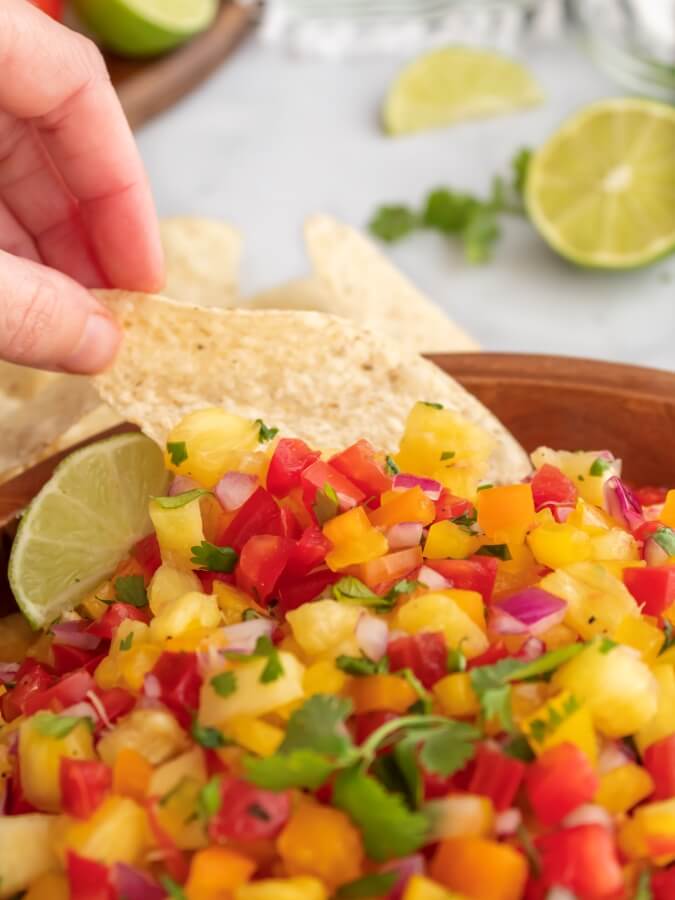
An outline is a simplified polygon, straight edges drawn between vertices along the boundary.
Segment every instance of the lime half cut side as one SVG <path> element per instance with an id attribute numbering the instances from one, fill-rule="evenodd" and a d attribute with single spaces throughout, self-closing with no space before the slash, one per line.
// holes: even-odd
<path id="1" fill-rule="evenodd" d="M 74 0 L 74 7 L 81 19 L 95 34 L 106 47 L 124 56 L 139 57 L 151 56 L 172 49 L 209 26 L 215 17 L 219 5 L 218 0 Z"/>
<path id="2" fill-rule="evenodd" d="M 526 199 L 530 217 L 546 241 L 560 254 L 581 265 L 611 269 L 622 269 L 642 266 L 672 251 L 675 246 L 675 107 L 653 101 L 620 98 L 594 104 L 578 113 L 565 123 L 534 156 L 527 176 Z"/>
<path id="3" fill-rule="evenodd" d="M 150 497 L 165 493 L 168 481 L 161 450 L 148 438 L 137 432 L 113 437 L 78 450 L 63 461 L 25 512 L 14 540 L 9 563 L 9 581 L 18 605 L 33 627 L 42 627 L 76 604 L 111 573 L 133 544 L 151 531 L 148 507 Z"/>
<path id="4" fill-rule="evenodd" d="M 449 47 L 429 52 L 415 60 L 402 70 L 392 84 L 383 108 L 383 123 L 386 131 L 394 136 L 446 126 L 463 120 L 494 115 L 541 102 L 543 96 L 538 84 L 523 65 L 499 53 L 466 47 Z"/>

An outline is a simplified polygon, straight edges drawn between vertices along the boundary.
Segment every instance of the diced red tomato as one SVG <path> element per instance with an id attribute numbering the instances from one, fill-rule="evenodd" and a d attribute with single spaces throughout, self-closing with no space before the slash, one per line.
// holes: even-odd
<path id="1" fill-rule="evenodd" d="M 132 549 L 131 554 L 141 566 L 148 581 L 154 574 L 161 564 L 161 556 L 158 539 L 156 533 L 152 532 L 151 534 L 137 542 Z"/>
<path id="2" fill-rule="evenodd" d="M 264 604 L 271 596 L 292 552 L 294 542 L 287 538 L 271 535 L 255 535 L 248 540 L 242 550 L 235 572 L 237 586 L 255 597 L 259 603 Z"/>
<path id="3" fill-rule="evenodd" d="M 296 516 L 288 506 L 282 506 L 280 511 L 281 515 L 282 529 L 282 533 L 284 537 L 296 540 L 302 535 L 302 528 Z"/>
<path id="4" fill-rule="evenodd" d="M 7 721 L 11 721 L 25 712 L 25 704 L 32 695 L 44 693 L 55 681 L 55 676 L 33 658 L 26 658 L 17 672 L 15 686 L 0 698 L 0 707 L 3 718 Z"/>
<path id="5" fill-rule="evenodd" d="M 445 577 L 454 588 L 479 592 L 485 603 L 489 603 L 494 589 L 498 565 L 498 561 L 495 557 L 473 556 L 468 559 L 425 560 L 425 564 Z"/>
<path id="6" fill-rule="evenodd" d="M 644 507 L 663 504 L 665 501 L 669 488 L 662 486 L 642 486 L 640 487 L 632 488 L 633 492 L 640 504 Z"/>
<path id="7" fill-rule="evenodd" d="M 560 504 L 574 506 L 577 500 L 578 494 L 577 489 L 572 480 L 556 467 L 546 464 L 537 470 L 532 478 L 531 485 L 534 503 L 537 511 L 551 504 Z"/>
<path id="8" fill-rule="evenodd" d="M 91 623 L 87 629 L 88 633 L 95 635 L 109 641 L 113 639 L 116 630 L 122 621 L 130 619 L 147 623 L 150 618 L 150 614 L 147 608 L 139 608 L 129 604 L 117 602 L 112 604 L 100 619 Z"/>
<path id="9" fill-rule="evenodd" d="M 422 565 L 422 548 L 418 546 L 393 552 L 362 564 L 351 567 L 349 571 L 353 573 L 377 594 L 384 594 L 397 582 L 408 577 Z"/>
<path id="10" fill-rule="evenodd" d="M 68 851 L 66 858 L 66 871 L 68 879 L 70 900 L 115 900 L 114 893 L 110 879 L 110 871 L 106 865 L 81 856 L 72 851 Z"/>
<path id="11" fill-rule="evenodd" d="M 226 842 L 230 840 L 240 840 L 247 841 L 276 838 L 288 819 L 291 809 L 290 791 L 276 792 L 261 789 L 241 779 L 229 778 L 222 779 L 220 811 L 210 819 L 208 829 L 209 837 L 216 842 Z"/>
<path id="12" fill-rule="evenodd" d="M 162 864 L 171 878 L 177 882 L 183 884 L 187 878 L 189 870 L 189 865 L 184 851 L 179 848 L 172 837 L 168 834 L 160 824 L 157 812 L 157 808 L 159 801 L 155 798 L 150 798 L 146 804 L 146 809 L 151 835 L 158 849 Z"/>
<path id="13" fill-rule="evenodd" d="M 442 632 L 423 632 L 417 635 L 403 636 L 395 639 L 388 644 L 387 651 L 391 671 L 409 668 L 427 689 L 431 688 L 435 683 L 447 674 L 447 662 L 448 648 Z"/>
<path id="14" fill-rule="evenodd" d="M 63 0 L 30 0 L 30 2 L 51 17 L 60 21 L 63 16 Z"/>
<path id="15" fill-rule="evenodd" d="M 252 537 L 260 534 L 282 536 L 283 532 L 283 526 L 280 507 L 269 492 L 260 486 L 255 490 L 244 504 L 240 507 L 232 520 L 217 541 L 218 545 L 233 547 L 239 555 L 247 541 Z"/>
<path id="16" fill-rule="evenodd" d="M 76 818 L 87 819 L 99 806 L 112 785 L 112 771 L 105 763 L 95 760 L 82 760 L 63 757 L 60 763 L 60 786 L 63 812 Z"/>
<path id="17" fill-rule="evenodd" d="M 230 572 L 208 572 L 202 569 L 196 569 L 195 574 L 202 584 L 202 588 L 205 594 L 213 594 L 213 586 L 216 581 L 220 581 L 224 584 L 236 584 L 234 575 Z"/>
<path id="18" fill-rule="evenodd" d="M 525 773 L 525 763 L 483 743 L 478 749 L 474 762 L 471 777 L 468 784 L 468 789 L 470 793 L 482 795 L 490 798 L 495 809 L 499 812 L 503 811 L 513 806 L 514 800 Z"/>
<path id="19" fill-rule="evenodd" d="M 331 465 L 321 460 L 317 460 L 301 472 L 300 481 L 303 494 L 303 500 L 307 509 L 311 511 L 318 491 L 324 489 L 326 485 L 330 485 L 336 492 L 341 510 L 346 510 L 362 503 L 366 498 L 366 494 L 357 486 Z"/>
<path id="20" fill-rule="evenodd" d="M 467 669 L 472 669 L 493 664 L 509 656 L 509 652 L 502 641 L 496 641 L 483 653 L 469 660 L 467 664 Z"/>
<path id="21" fill-rule="evenodd" d="M 159 684 L 160 690 L 159 699 L 174 715 L 179 723 L 185 728 L 189 726 L 199 705 L 199 696 L 202 680 L 196 653 L 179 652 L 163 652 L 152 669 L 151 675 Z"/>
<path id="22" fill-rule="evenodd" d="M 21 781 L 19 761 L 17 757 L 14 764 L 14 770 L 9 782 L 7 798 L 4 811 L 6 815 L 20 815 L 38 811 L 36 807 L 27 800 L 23 792 L 23 787 Z"/>
<path id="23" fill-rule="evenodd" d="M 435 521 L 449 520 L 475 512 L 475 508 L 470 501 L 454 495 L 444 487 L 439 498 L 435 503 L 436 509 L 436 516 Z"/>
<path id="24" fill-rule="evenodd" d="M 675 797 L 675 733 L 659 740 L 647 747 L 643 755 L 643 764 L 653 779 L 655 787 L 651 800 L 664 800 Z"/>
<path id="25" fill-rule="evenodd" d="M 544 825 L 556 825 L 570 813 L 579 806 L 592 801 L 599 787 L 599 780 L 594 768 L 585 753 L 577 746 L 569 742 L 564 742 L 547 749 L 528 767 L 525 784 L 530 805 L 538 819 Z"/>
<path id="26" fill-rule="evenodd" d="M 339 580 L 341 574 L 322 569 L 311 573 L 298 580 L 281 578 L 276 591 L 279 602 L 279 610 L 285 614 L 298 607 L 319 597 L 326 588 Z"/>
<path id="27" fill-rule="evenodd" d="M 662 526 L 658 521 L 645 521 L 636 528 L 633 532 L 635 539 L 642 542 L 646 542 L 650 536 Z"/>
<path id="28" fill-rule="evenodd" d="M 121 688 L 116 687 L 106 690 L 96 687 L 94 691 L 105 711 L 106 717 L 110 723 L 114 723 L 118 719 L 130 712 L 136 702 L 136 698 L 129 692 Z"/>
<path id="29" fill-rule="evenodd" d="M 59 644 L 52 644 L 52 651 L 53 669 L 59 676 L 76 669 L 85 668 L 89 671 L 93 671 L 104 656 L 99 650 L 87 650 L 80 648 Z"/>
<path id="30" fill-rule="evenodd" d="M 392 488 L 392 477 L 387 475 L 382 464 L 378 459 L 374 447 L 366 440 L 359 440 L 341 453 L 334 456 L 330 459 L 330 464 L 361 490 L 367 497 L 376 496 Z"/>
<path id="31" fill-rule="evenodd" d="M 319 458 L 320 452 L 311 450 L 302 440 L 282 438 L 278 443 L 271 458 L 267 475 L 267 488 L 275 497 L 286 497 L 292 489 L 300 486 L 300 476 L 303 470 Z"/>
<path id="32" fill-rule="evenodd" d="M 566 829 L 542 836 L 535 841 L 541 857 L 542 882 L 548 886 L 556 885 L 567 888 L 574 894 L 584 900 L 609 900 L 622 895 L 623 876 L 614 841 L 610 832 L 601 825 L 589 824 Z"/>
<path id="33" fill-rule="evenodd" d="M 662 615 L 665 611 L 675 600 L 675 566 L 647 566 L 643 568 L 626 568 L 623 572 L 624 583 L 637 602 L 643 605 L 643 613 L 657 617 Z"/>
<path id="34" fill-rule="evenodd" d="M 444 776 L 437 773 L 428 771 L 422 766 L 420 766 L 420 771 L 422 778 L 422 788 L 424 799 L 429 800 L 445 797 L 449 794 L 457 791 L 456 782 L 456 775 L 448 776 Z"/>
<path id="35" fill-rule="evenodd" d="M 305 529 L 301 536 L 292 549 L 284 574 L 284 579 L 301 578 L 323 563 L 327 554 L 332 548 L 332 543 L 317 526 L 312 525 Z"/>
<path id="36" fill-rule="evenodd" d="M 658 870 L 653 873 L 651 879 L 652 900 L 672 900 L 675 896 L 675 867 Z"/>
<path id="37" fill-rule="evenodd" d="M 385 710 L 377 710 L 359 714 L 354 716 L 351 723 L 355 741 L 360 745 L 375 731 L 381 726 L 394 719 L 398 718 L 398 714 L 394 712 Z M 382 748 L 383 752 L 389 748 Z"/>
<path id="38" fill-rule="evenodd" d="M 92 676 L 85 670 L 81 669 L 68 674 L 48 688 L 40 692 L 33 692 L 26 700 L 23 708 L 25 715 L 31 715 L 40 710 L 49 710 L 57 712 L 83 700 L 88 691 L 93 690 L 95 685 Z"/>

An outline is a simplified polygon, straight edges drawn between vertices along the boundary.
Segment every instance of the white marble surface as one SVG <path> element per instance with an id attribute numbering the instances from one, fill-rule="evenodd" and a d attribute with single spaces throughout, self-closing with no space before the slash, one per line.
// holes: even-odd
<path id="1" fill-rule="evenodd" d="M 307 271 L 300 227 L 306 214 L 323 210 L 361 227 L 378 204 L 396 201 L 417 202 L 428 188 L 444 184 L 486 193 L 492 174 L 506 166 L 517 147 L 540 143 L 568 113 L 593 100 L 621 93 L 570 40 L 525 48 L 522 53 L 547 93 L 547 102 L 537 109 L 411 138 L 390 140 L 378 130 L 377 111 L 382 94 L 399 64 L 394 60 L 362 60 L 337 63 L 293 59 L 250 40 L 215 76 L 181 104 L 145 128 L 138 137 L 162 214 L 193 213 L 225 218 L 244 233 L 243 289 L 250 293 Z M 574 354 L 675 369 L 675 257 L 643 270 L 622 275 L 578 270 L 555 256 L 525 222 L 509 221 L 492 263 L 479 268 L 467 265 L 456 247 L 433 234 L 420 234 L 387 250 L 404 271 L 487 349 Z"/>

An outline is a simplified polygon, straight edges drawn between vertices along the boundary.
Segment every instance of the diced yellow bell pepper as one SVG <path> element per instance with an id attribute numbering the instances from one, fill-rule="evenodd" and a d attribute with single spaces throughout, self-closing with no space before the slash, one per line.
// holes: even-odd
<path id="1" fill-rule="evenodd" d="M 271 878 L 254 881 L 238 888 L 234 894 L 234 900 L 328 900 L 328 891 L 319 879 L 307 876 L 300 876 L 292 878 Z"/>
<path id="2" fill-rule="evenodd" d="M 634 736 L 636 745 L 642 755 L 646 748 L 657 741 L 675 732 L 675 669 L 672 664 L 662 663 L 660 656 L 658 660 L 659 664 L 654 666 L 652 671 L 657 687 L 655 712 Z"/>
<path id="3" fill-rule="evenodd" d="M 472 687 L 469 672 L 457 672 L 443 677 L 433 685 L 432 690 L 443 712 L 448 716 L 461 718 L 477 714 L 480 709 L 480 703 L 476 694 Z"/>
<path id="4" fill-rule="evenodd" d="M 428 559 L 441 559 L 448 558 L 463 559 L 469 556 L 477 550 L 480 544 L 480 539 L 476 536 L 469 533 L 453 522 L 445 520 L 431 524 L 423 551 L 424 557 Z"/>
<path id="5" fill-rule="evenodd" d="M 675 528 L 675 489 L 671 489 L 668 493 L 661 513 L 658 520 L 670 528 Z"/>
<path id="6" fill-rule="evenodd" d="M 332 888 L 361 876 L 364 853 L 360 834 L 345 813 L 333 808 L 311 804 L 297 806 L 277 840 L 277 848 L 288 875 L 307 875 L 316 877 Z"/>
<path id="7" fill-rule="evenodd" d="M 564 691 L 551 698 L 522 723 L 523 730 L 535 754 L 540 755 L 546 750 L 565 742 L 571 742 L 581 749 L 594 764 L 597 758 L 597 740 L 589 709 L 568 691 Z"/>
<path id="8" fill-rule="evenodd" d="M 388 545 L 385 536 L 372 526 L 363 508 L 356 507 L 328 521 L 323 528 L 323 534 L 333 543 L 333 549 L 327 554 L 326 563 L 333 571 L 372 560 L 387 553 Z"/>
<path id="9" fill-rule="evenodd" d="M 397 610 L 395 618 L 396 626 L 411 634 L 416 634 L 423 631 L 442 631 L 449 646 L 455 648 L 460 646 L 467 657 L 472 658 L 479 655 L 487 649 L 489 643 L 484 633 L 458 604 L 453 598 L 453 590 L 444 590 L 419 595 L 412 598 Z"/>
<path id="10" fill-rule="evenodd" d="M 642 767 L 634 763 L 626 763 L 603 774 L 600 778 L 600 783 L 594 802 L 601 805 L 611 813 L 616 815 L 626 813 L 651 794 L 654 788 L 654 782 L 649 773 Z"/>
<path id="11" fill-rule="evenodd" d="M 268 757 L 275 753 L 284 738 L 284 730 L 261 719 L 248 716 L 240 716 L 240 717 L 229 720 L 223 730 L 225 734 L 245 749 L 262 757 Z"/>
<path id="12" fill-rule="evenodd" d="M 174 568 L 164 562 L 155 572 L 148 586 L 148 600 L 153 615 L 157 615 L 166 604 L 179 599 L 189 593 L 201 591 L 201 582 L 194 572 Z"/>
<path id="13" fill-rule="evenodd" d="M 480 491 L 477 496 L 476 503 L 479 527 L 489 536 L 508 535 L 516 542 L 522 542 L 522 537 L 533 523 L 535 512 L 532 491 L 530 484 L 516 484 L 495 487 Z"/>
<path id="14" fill-rule="evenodd" d="M 404 522 L 414 522 L 426 525 L 432 523 L 436 515 L 435 503 L 427 497 L 421 487 L 415 486 L 407 490 L 386 492 L 382 495 L 380 507 L 369 514 L 369 518 L 372 525 L 385 528 Z"/>
<path id="15" fill-rule="evenodd" d="M 85 857 L 110 865 L 118 862 L 133 864 L 140 861 L 147 847 L 149 828 L 144 809 L 128 797 L 109 795 L 88 820 L 81 821 L 65 817 L 57 845 L 63 856 L 69 849 Z"/>
<path id="16" fill-rule="evenodd" d="M 632 616 L 625 618 L 611 635 L 612 639 L 619 643 L 635 648 L 641 655 L 645 663 L 653 665 L 663 644 L 663 631 L 643 616 L 636 618 Z"/>
<path id="17" fill-rule="evenodd" d="M 188 877 L 184 889 L 187 900 L 221 900 L 250 880 L 257 866 L 249 857 L 225 847 L 212 846 L 198 851 L 192 859 Z"/>
<path id="18" fill-rule="evenodd" d="M 48 723 L 56 723 L 58 718 L 50 713 L 38 713 L 22 722 L 19 732 L 19 761 L 21 773 L 21 785 L 26 799 L 41 811 L 58 812 L 61 806 L 60 767 L 62 758 L 83 759 L 95 759 L 90 720 L 81 718 L 68 733 L 60 737 L 52 735 L 47 729 Z"/>
<path id="19" fill-rule="evenodd" d="M 425 876 L 415 874 L 408 881 L 406 885 L 402 900 L 463 900 L 462 896 L 454 892 L 450 892 Z"/>
<path id="20" fill-rule="evenodd" d="M 27 892 L 23 897 L 23 900 L 69 900 L 70 896 L 68 881 L 65 875 L 54 872 L 50 872 L 40 877 L 32 884 Z"/>
<path id="21" fill-rule="evenodd" d="M 315 694 L 338 694 L 342 693 L 347 683 L 347 677 L 344 672 L 337 668 L 332 660 L 321 660 L 307 667 L 303 677 L 303 687 L 306 697 Z"/>
<path id="22" fill-rule="evenodd" d="M 583 562 L 592 558 L 592 546 L 591 539 L 586 532 L 575 528 L 567 523 L 536 527 L 527 537 L 527 542 L 536 560 L 541 564 L 553 569 L 561 568 L 574 563 Z"/>

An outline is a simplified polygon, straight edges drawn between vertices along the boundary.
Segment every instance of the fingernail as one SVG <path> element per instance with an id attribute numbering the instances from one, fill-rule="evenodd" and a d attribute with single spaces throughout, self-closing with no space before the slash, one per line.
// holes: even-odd
<path id="1" fill-rule="evenodd" d="M 113 361 L 121 340 L 120 328 L 109 318 L 97 312 L 89 315 L 81 338 L 77 346 L 68 359 L 64 362 L 63 367 L 66 371 L 76 374 L 92 374 L 103 370 Z"/>

